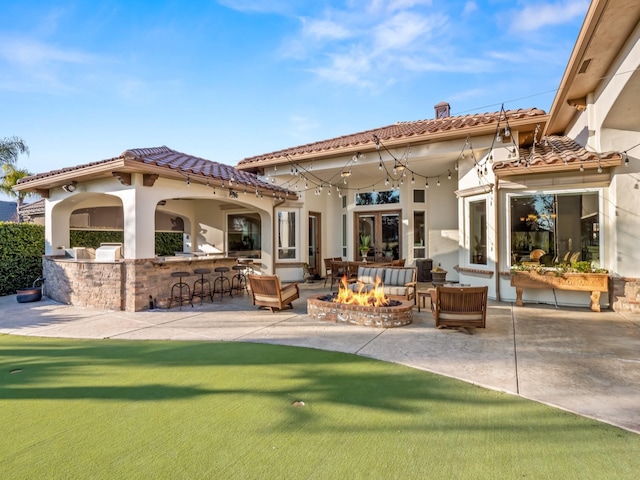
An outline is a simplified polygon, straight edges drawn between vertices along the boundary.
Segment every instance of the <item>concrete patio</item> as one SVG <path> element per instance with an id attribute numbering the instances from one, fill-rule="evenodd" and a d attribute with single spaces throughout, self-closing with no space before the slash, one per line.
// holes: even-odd
<path id="1" fill-rule="evenodd" d="M 509 303 L 490 302 L 486 329 L 478 330 L 472 335 L 456 330 L 437 330 L 428 308 L 419 313 L 415 307 L 413 324 L 400 328 L 379 329 L 314 321 L 306 314 L 306 297 L 328 291 L 321 283 L 301 284 L 301 299 L 294 301 L 294 309 L 275 313 L 255 308 L 247 295 L 194 305 L 135 313 L 81 308 L 56 303 L 46 298 L 39 302 L 19 304 L 14 296 L 0 297 L 0 333 L 29 336 L 98 339 L 231 341 L 279 344 L 345 352 L 396 363 L 452 377 L 481 386 L 517 395 L 640 433 L 640 315 L 618 313 L 611 311 L 593 312 L 586 308 L 575 309 L 545 305 L 517 307 Z"/>

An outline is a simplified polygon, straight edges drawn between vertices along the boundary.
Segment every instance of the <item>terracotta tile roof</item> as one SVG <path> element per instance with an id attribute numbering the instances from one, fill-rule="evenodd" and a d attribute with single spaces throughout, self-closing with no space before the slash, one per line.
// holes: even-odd
<path id="1" fill-rule="evenodd" d="M 175 151 L 165 146 L 160 147 L 126 150 L 122 155 L 125 159 L 141 162 L 145 164 L 168 168 L 186 174 L 198 175 L 223 180 L 227 182 L 232 180 L 243 185 L 255 187 L 259 187 L 282 192 L 287 190 L 261 180 L 254 174 L 237 169 L 231 166 L 212 161 Z"/>
<path id="2" fill-rule="evenodd" d="M 45 201 L 46 200 L 42 199 L 28 204 L 24 204 L 20 209 L 20 214 L 24 216 L 28 216 L 29 217 L 37 215 L 45 215 Z"/>
<path id="3" fill-rule="evenodd" d="M 393 140 L 404 139 L 408 141 L 421 136 L 435 135 L 453 131 L 459 131 L 461 135 L 476 127 L 491 126 L 497 124 L 501 114 L 504 122 L 504 112 L 499 112 L 447 117 L 443 118 L 403 122 L 399 122 L 383 127 L 321 141 L 251 157 L 241 160 L 238 165 L 246 168 L 265 162 L 301 155 L 313 153 L 321 154 L 334 152 L 351 147 L 371 147 L 375 146 L 374 134 L 383 142 Z M 543 110 L 532 108 L 531 109 L 506 110 L 507 120 L 512 121 L 546 115 Z"/>
<path id="4" fill-rule="evenodd" d="M 567 136 L 548 136 L 533 146 L 519 149 L 519 160 L 498 162 L 492 167 L 496 175 L 511 175 L 549 171 L 563 171 L 578 170 L 581 166 L 585 169 L 597 169 L 600 164 L 602 168 L 621 165 L 622 155 L 616 152 L 599 153 L 587 150 Z"/>
<path id="5" fill-rule="evenodd" d="M 23 185 L 35 181 L 70 173 L 82 174 L 82 171 L 91 168 L 99 167 L 103 165 L 108 169 L 108 164 L 119 161 L 132 162 L 155 166 L 178 172 L 185 176 L 190 175 L 199 176 L 227 182 L 232 180 L 237 184 L 249 187 L 264 189 L 277 192 L 286 192 L 287 190 L 259 179 L 255 174 L 239 170 L 234 167 L 176 151 L 165 146 L 160 147 L 133 149 L 127 150 L 117 157 L 33 175 L 20 180 L 18 184 Z"/>

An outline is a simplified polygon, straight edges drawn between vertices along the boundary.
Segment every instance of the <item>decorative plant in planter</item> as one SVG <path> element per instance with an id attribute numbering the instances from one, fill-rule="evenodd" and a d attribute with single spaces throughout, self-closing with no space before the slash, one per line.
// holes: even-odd
<path id="1" fill-rule="evenodd" d="M 303 263 L 302 267 L 303 273 L 303 277 L 306 283 L 313 283 L 314 277 L 315 276 L 311 273 L 310 268 L 308 263 Z"/>
<path id="2" fill-rule="evenodd" d="M 591 298 L 590 307 L 592 311 L 600 311 L 599 301 L 601 292 L 608 292 L 608 273 L 607 269 L 593 268 L 590 262 L 576 262 L 569 264 L 560 264 L 555 268 L 538 266 L 516 265 L 511 268 L 511 285 L 516 287 L 516 305 L 523 306 L 522 297 L 524 288 L 545 288 L 576 291 L 591 291 Z"/>
<path id="3" fill-rule="evenodd" d="M 370 242 L 371 238 L 370 235 L 361 235 L 360 237 L 360 241 L 359 250 L 364 260 L 366 261 L 366 257 L 370 248 Z"/>
<path id="4" fill-rule="evenodd" d="M 438 264 L 438 266 L 434 267 L 431 271 L 432 279 L 432 283 L 435 285 L 443 285 L 446 281 L 446 276 L 448 272 Z"/>

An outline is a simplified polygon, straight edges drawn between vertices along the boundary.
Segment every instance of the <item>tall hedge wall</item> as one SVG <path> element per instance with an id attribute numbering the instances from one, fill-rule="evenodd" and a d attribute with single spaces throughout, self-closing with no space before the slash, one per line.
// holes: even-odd
<path id="1" fill-rule="evenodd" d="M 0 222 L 0 295 L 8 295 L 15 294 L 18 289 L 31 287 L 34 280 L 42 275 L 42 257 L 45 253 L 44 234 L 44 226 L 27 223 Z M 70 237 L 71 246 L 81 246 L 96 248 L 103 242 L 123 242 L 123 231 L 70 230 Z M 156 232 L 155 241 L 156 256 L 169 256 L 183 249 L 183 236 L 181 232 Z"/>
<path id="2" fill-rule="evenodd" d="M 0 295 L 15 294 L 18 289 L 31 287 L 34 280 L 42 275 L 42 257 L 45 251 L 44 236 L 44 227 L 40 225 L 21 223 L 0 222 Z"/>

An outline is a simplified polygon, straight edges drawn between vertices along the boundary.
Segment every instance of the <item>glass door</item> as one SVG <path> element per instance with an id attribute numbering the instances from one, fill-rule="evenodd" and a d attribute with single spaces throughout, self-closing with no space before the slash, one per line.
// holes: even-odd
<path id="1" fill-rule="evenodd" d="M 401 224 L 399 211 L 390 211 L 392 212 L 356 213 L 356 256 L 362 256 L 360 249 L 363 237 L 369 237 L 369 245 L 366 251 L 367 261 L 383 262 L 401 258 L 401 244 L 399 240 L 401 236 L 400 226 Z"/>

